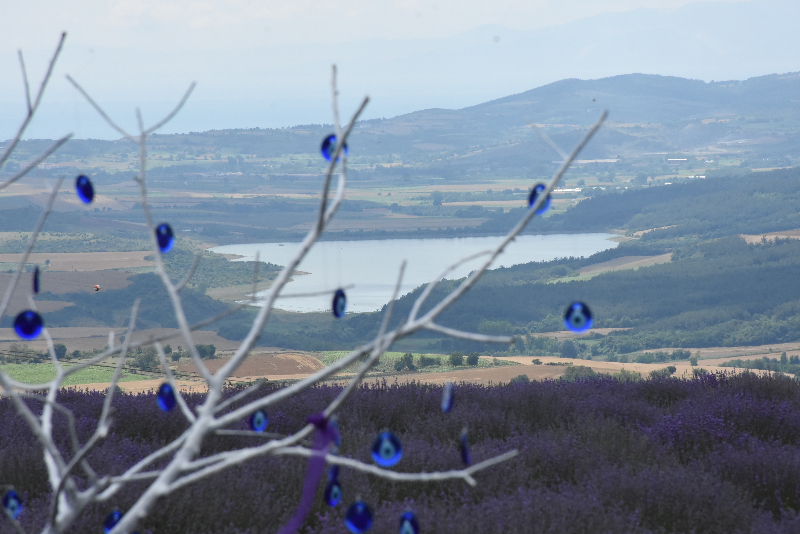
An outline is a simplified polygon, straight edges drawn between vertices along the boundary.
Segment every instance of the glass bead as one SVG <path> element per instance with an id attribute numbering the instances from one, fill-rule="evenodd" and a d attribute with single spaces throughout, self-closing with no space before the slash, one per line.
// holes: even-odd
<path id="1" fill-rule="evenodd" d="M 411 510 L 403 513 L 400 517 L 399 526 L 399 534 L 419 534 L 419 524 L 415 514 Z"/>
<path id="2" fill-rule="evenodd" d="M 346 295 L 342 289 L 338 289 L 335 293 L 333 298 L 332 305 L 332 311 L 334 316 L 338 318 L 342 318 L 345 314 L 346 302 Z"/>
<path id="3" fill-rule="evenodd" d="M 83 203 L 89 204 L 93 201 L 94 193 L 93 185 L 88 177 L 84 175 L 79 175 L 76 179 L 75 184 L 76 194 Z"/>
<path id="4" fill-rule="evenodd" d="M 467 429 L 465 427 L 461 433 L 459 440 L 460 446 L 460 450 L 462 462 L 468 467 L 471 463 L 471 455 L 469 446 Z"/>
<path id="5" fill-rule="evenodd" d="M 447 382 L 444 387 L 441 402 L 441 407 L 442 411 L 446 413 L 450 412 L 453 406 L 454 398 L 453 386 L 452 382 Z"/>
<path id="6" fill-rule="evenodd" d="M 341 447 L 341 436 L 338 421 L 334 418 L 329 421 L 329 425 L 335 433 L 335 439 L 334 443 L 337 448 Z M 338 471 L 338 466 L 333 466 L 336 467 Z"/>
<path id="7" fill-rule="evenodd" d="M 529 207 L 532 207 L 537 200 L 539 196 L 546 188 L 545 184 L 540 183 L 534 186 L 531 191 L 529 197 Z M 551 203 L 551 198 L 549 194 L 548 196 L 536 212 L 537 214 L 541 215 L 545 213 L 550 207 Z"/>
<path id="8" fill-rule="evenodd" d="M 334 134 L 330 134 L 322 142 L 320 150 L 322 155 L 326 161 L 330 161 L 333 155 L 336 145 L 336 137 Z M 343 151 L 346 157 L 348 153 L 348 148 L 346 142 L 343 147 Z"/>
<path id="9" fill-rule="evenodd" d="M 328 477 L 330 481 L 334 481 L 338 480 L 338 476 L 339 472 L 340 469 L 338 465 L 333 465 L 329 468 Z"/>
<path id="10" fill-rule="evenodd" d="M 14 327 L 15 331 L 20 338 L 27 340 L 35 340 L 41 333 L 44 325 L 42 317 L 36 312 L 31 310 L 20 312 L 16 317 L 14 323 Z"/>
<path id="11" fill-rule="evenodd" d="M 104 524 L 104 533 L 107 534 L 118 524 L 121 519 L 123 515 L 119 510 L 113 510 L 106 518 Z"/>
<path id="12" fill-rule="evenodd" d="M 258 432 L 263 432 L 266 428 L 268 424 L 268 417 L 266 413 L 262 410 L 258 410 L 251 415 L 249 419 L 249 425 L 252 430 Z"/>
<path id="13" fill-rule="evenodd" d="M 40 270 L 38 264 L 34 269 L 32 279 L 32 289 L 34 294 L 38 294 L 40 287 Z"/>
<path id="14" fill-rule="evenodd" d="M 23 504 L 16 490 L 10 489 L 3 495 L 2 504 L 7 514 L 14 520 L 18 519 L 22 512 L 23 508 Z"/>
<path id="15" fill-rule="evenodd" d="M 157 394 L 157 399 L 158 405 L 162 411 L 168 412 L 175 408 L 177 401 L 175 394 L 171 385 L 165 382 L 161 384 Z"/>
<path id="16" fill-rule="evenodd" d="M 399 439 L 391 432 L 382 432 L 376 439 L 372 448 L 372 456 L 375 463 L 382 467 L 391 467 L 397 464 L 402 457 L 403 453 L 402 445 Z"/>
<path id="17" fill-rule="evenodd" d="M 581 302 L 574 302 L 566 309 L 564 316 L 564 323 L 567 329 L 576 333 L 582 333 L 587 331 L 592 328 L 593 323 L 592 314 L 587 305 Z"/>
<path id="18" fill-rule="evenodd" d="M 324 495 L 326 503 L 331 507 L 336 507 L 342 500 L 343 495 L 341 487 L 338 481 L 334 479 L 329 481 L 326 487 Z"/>
<path id="19" fill-rule="evenodd" d="M 161 223 L 156 229 L 156 236 L 159 248 L 162 253 L 169 252 L 173 247 L 175 241 L 173 231 L 168 223 Z"/>
<path id="20" fill-rule="evenodd" d="M 367 531 L 371 528 L 373 521 L 373 517 L 372 512 L 368 505 L 362 501 L 357 501 L 350 505 L 345 516 L 345 524 L 350 531 L 355 534 L 359 534 Z"/>

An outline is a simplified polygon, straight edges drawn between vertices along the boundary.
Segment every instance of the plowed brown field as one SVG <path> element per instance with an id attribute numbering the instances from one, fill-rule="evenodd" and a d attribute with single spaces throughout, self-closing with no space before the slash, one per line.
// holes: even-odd
<path id="1" fill-rule="evenodd" d="M 311 356 L 297 352 L 287 352 L 285 353 L 254 353 L 248 356 L 244 363 L 234 372 L 233 377 L 239 379 L 278 378 L 286 379 L 293 378 L 302 378 L 324 367 L 321 361 Z M 205 363 L 212 372 L 217 372 L 229 359 L 216 359 L 214 360 L 206 360 Z M 178 371 L 191 372 L 198 372 L 192 361 L 183 361 L 177 367 Z"/>

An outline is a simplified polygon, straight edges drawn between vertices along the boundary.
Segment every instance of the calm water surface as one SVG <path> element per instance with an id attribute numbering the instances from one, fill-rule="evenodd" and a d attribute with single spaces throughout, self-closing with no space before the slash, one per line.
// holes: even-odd
<path id="1" fill-rule="evenodd" d="M 364 312 L 378 310 L 390 300 L 402 261 L 408 260 L 400 294 L 405 294 L 441 275 L 446 268 L 462 258 L 495 247 L 501 237 L 468 237 L 464 238 L 380 240 L 368 241 L 329 241 L 317 243 L 297 269 L 309 274 L 297 274 L 282 293 L 289 294 L 330 291 L 330 295 L 307 297 L 289 297 L 280 299 L 276 307 L 287 311 L 304 312 L 330 310 L 333 292 L 337 287 L 354 286 L 347 290 L 347 312 Z M 615 247 L 618 243 L 609 240 L 614 234 L 593 233 L 589 234 L 539 235 L 519 236 L 495 261 L 492 268 L 572 256 L 587 256 L 603 250 Z M 300 243 L 264 243 L 220 246 L 210 249 L 217 253 L 242 255 L 241 261 L 254 260 L 257 250 L 261 260 L 285 266 L 299 248 Z M 483 261 L 479 259 L 462 265 L 446 277 L 456 279 L 466 276 Z"/>

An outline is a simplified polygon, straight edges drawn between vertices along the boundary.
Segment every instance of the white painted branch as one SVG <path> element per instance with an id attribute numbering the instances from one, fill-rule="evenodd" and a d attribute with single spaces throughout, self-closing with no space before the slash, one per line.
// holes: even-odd
<path id="1" fill-rule="evenodd" d="M 38 108 L 45 90 L 53 71 L 56 62 L 63 48 L 63 45 L 66 38 L 66 33 L 62 33 L 58 44 L 54 53 L 51 57 L 47 70 L 43 78 L 33 104 L 30 103 L 30 98 L 28 95 L 28 113 L 19 128 L 16 134 L 6 147 L 5 151 L 0 156 L 0 166 L 1 168 L 15 150 L 23 135 L 33 118 Z M 27 76 L 25 76 L 26 93 L 30 94 L 27 88 Z M 20 59 L 22 57 L 20 51 Z"/>
<path id="2" fill-rule="evenodd" d="M 499 343 L 512 344 L 515 340 L 515 336 L 496 336 L 469 332 L 453 329 L 430 322 L 425 324 L 425 329 L 441 333 L 451 337 L 473 341 L 491 343 Z"/>
<path id="3" fill-rule="evenodd" d="M 385 479 L 400 482 L 433 482 L 456 479 L 461 479 L 474 487 L 477 483 L 472 476 L 475 473 L 513 458 L 519 454 L 518 450 L 514 449 L 496 457 L 484 461 L 461 470 L 442 471 L 427 473 L 406 473 L 389 470 L 370 464 L 332 454 L 325 454 L 326 463 L 347 467 Z M 284 447 L 276 450 L 275 455 L 290 455 L 308 457 L 320 455 L 317 451 L 301 447 Z"/>

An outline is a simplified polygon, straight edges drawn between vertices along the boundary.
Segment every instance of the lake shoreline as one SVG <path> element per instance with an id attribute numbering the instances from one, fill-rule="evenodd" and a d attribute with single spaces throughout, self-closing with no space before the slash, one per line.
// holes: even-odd
<path id="1" fill-rule="evenodd" d="M 333 292 L 338 288 L 347 287 L 348 312 L 371 312 L 379 310 L 391 299 L 401 263 L 407 262 L 400 294 L 405 294 L 434 279 L 458 260 L 496 247 L 504 236 L 474 237 L 462 237 L 414 239 L 321 241 L 311 249 L 297 269 L 309 274 L 294 279 L 286 288 L 286 293 L 317 293 L 322 295 L 281 299 L 276 307 L 282 310 L 296 312 L 313 312 L 329 310 Z M 551 261 L 559 258 L 588 256 L 618 246 L 618 234 L 602 233 L 563 234 L 519 235 L 492 264 L 490 268 L 508 267 L 531 262 Z M 238 256 L 234 261 L 251 261 L 257 254 L 262 261 L 283 265 L 289 263 L 299 247 L 299 243 L 281 242 L 265 242 L 214 247 L 208 250 L 217 253 Z M 447 278 L 460 279 L 482 264 L 483 259 L 474 259 L 449 272 Z"/>

